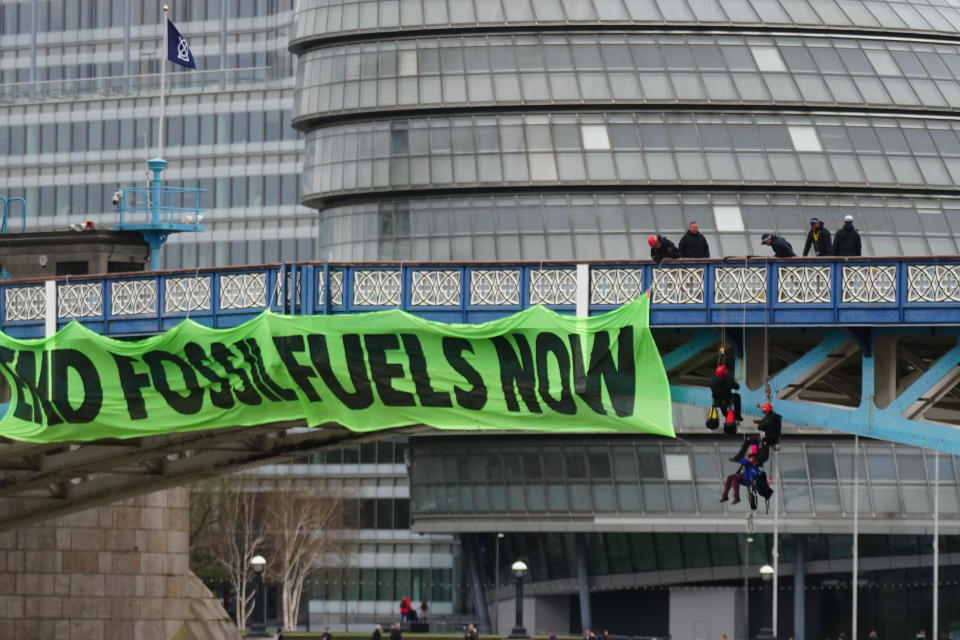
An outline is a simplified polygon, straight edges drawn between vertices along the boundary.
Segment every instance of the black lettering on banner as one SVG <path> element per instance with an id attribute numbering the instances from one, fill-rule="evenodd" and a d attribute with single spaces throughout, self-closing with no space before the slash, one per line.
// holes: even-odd
<path id="1" fill-rule="evenodd" d="M 235 365 L 232 361 L 237 355 L 222 343 L 211 343 L 210 348 L 210 353 L 214 360 L 222 366 L 228 376 L 236 376 L 241 383 L 239 387 L 230 386 L 239 401 L 249 406 L 256 406 L 262 404 L 263 399 L 251 381 L 245 370 Z"/>
<path id="2" fill-rule="evenodd" d="M 256 340 L 252 338 L 246 338 L 233 344 L 243 353 L 245 359 L 250 366 L 250 371 L 252 379 L 263 395 L 272 401 L 287 400 L 296 400 L 296 395 L 294 391 L 282 387 L 273 380 L 266 371 L 262 359 L 262 355 Z"/>
<path id="3" fill-rule="evenodd" d="M 537 401 L 535 389 L 535 373 L 533 359 L 529 344 L 525 336 L 521 334 L 514 334 L 513 337 L 517 345 L 520 355 L 518 359 L 517 353 L 506 338 L 502 336 L 498 336 L 491 338 L 497 353 L 500 369 L 501 384 L 508 411 L 519 412 L 520 410 L 515 392 L 519 392 L 529 411 L 533 413 L 543 413 Z"/>
<path id="4" fill-rule="evenodd" d="M 464 389 L 458 386 L 454 386 L 454 392 L 458 405 L 466 409 L 479 410 L 485 406 L 488 392 L 481 375 L 463 356 L 463 352 L 475 353 L 472 345 L 468 339 L 447 336 L 443 336 L 442 343 L 444 354 L 451 367 L 458 373 L 472 386 L 468 389 Z"/>
<path id="5" fill-rule="evenodd" d="M 633 326 L 623 326 L 618 337 L 618 366 L 614 363 L 610 348 L 610 337 L 608 331 L 595 332 L 589 367 L 585 372 L 584 363 L 579 334 L 570 334 L 568 338 L 573 358 L 574 390 L 597 414 L 605 414 L 602 400 L 601 377 L 605 384 L 615 412 L 620 418 L 632 415 L 635 402 L 636 385 L 633 332 Z"/>
<path id="6" fill-rule="evenodd" d="M 103 404 L 103 390 L 99 375 L 92 361 L 78 349 L 59 349 L 52 352 L 52 371 L 53 401 L 59 414 L 69 423 L 90 423 L 97 417 Z M 79 407 L 73 408 L 69 399 L 69 373 L 71 369 L 77 373 L 83 386 L 83 397 Z"/>
<path id="7" fill-rule="evenodd" d="M 354 391 L 347 391 L 333 372 L 325 334 L 311 334 L 307 337 L 311 361 L 327 387 L 343 405 L 350 409 L 357 410 L 368 408 L 373 402 L 373 394 L 367 372 L 366 361 L 359 334 L 344 334 L 342 338 L 345 359 Z"/>
<path id="8" fill-rule="evenodd" d="M 432 387 L 429 375 L 427 371 L 427 366 L 421 344 L 416 335 L 412 334 L 401 334 L 401 338 L 404 348 L 409 358 L 411 375 L 415 384 L 416 394 L 422 407 L 452 407 L 449 393 L 437 391 Z"/>
<path id="9" fill-rule="evenodd" d="M 203 405 L 203 390 L 200 386 L 195 371 L 180 356 L 161 350 L 156 350 L 145 353 L 141 358 L 149 367 L 154 388 L 159 392 L 170 407 L 179 413 L 186 415 L 191 415 L 199 412 Z M 168 362 L 179 368 L 182 376 L 186 394 L 182 395 L 170 387 L 164 362 Z"/>
<path id="10" fill-rule="evenodd" d="M 570 375 L 570 357 L 565 345 L 560 337 L 552 333 L 544 332 L 538 334 L 535 342 L 538 385 L 539 394 L 545 403 L 556 412 L 568 415 L 572 415 L 577 413 L 576 403 L 571 392 Z M 561 382 L 561 388 L 558 400 L 551 395 L 548 358 L 551 353 L 558 363 Z"/>
<path id="11" fill-rule="evenodd" d="M 309 378 L 317 377 L 317 373 L 313 367 L 300 364 L 294 354 L 305 351 L 304 337 L 300 335 L 291 335 L 287 336 L 273 336 L 274 344 L 291 377 L 298 385 L 309 399 L 314 402 L 321 402 L 321 399 Z"/>
<path id="12" fill-rule="evenodd" d="M 19 399 L 15 408 L 14 416 L 20 419 L 34 422 L 38 424 L 42 422 L 42 416 L 40 411 L 39 400 L 35 391 L 36 371 L 35 353 L 31 351 L 22 351 L 17 351 L 17 356 L 15 369 Z"/>
<path id="13" fill-rule="evenodd" d="M 252 407 L 262 404 L 263 400 L 247 374 L 243 369 L 233 364 L 233 359 L 237 355 L 221 342 L 210 343 L 210 354 L 229 376 L 236 376 L 240 383 L 239 387 L 230 386 L 239 401 Z"/>
<path id="14" fill-rule="evenodd" d="M 117 354 L 111 354 L 117 365 L 120 384 L 124 394 L 130 419 L 138 420 L 147 418 L 145 403 L 141 390 L 150 386 L 150 376 L 145 373 L 136 373 L 133 363 L 140 362 L 133 358 Z"/>
<path id="15" fill-rule="evenodd" d="M 371 376 L 381 400 L 386 406 L 415 406 L 416 402 L 413 394 L 395 389 L 390 381 L 395 378 L 402 378 L 404 374 L 403 365 L 387 362 L 386 350 L 399 350 L 399 341 L 396 334 L 365 334 L 364 343 L 368 354 Z"/>
<path id="16" fill-rule="evenodd" d="M 0 350 L 0 366 L 8 375 L 12 384 L 16 389 L 17 401 L 15 405 L 13 415 L 18 418 L 40 424 L 44 418 L 41 409 L 46 416 L 48 425 L 56 425 L 63 422 L 62 418 L 57 414 L 46 396 L 38 394 L 37 389 L 47 389 L 47 381 L 46 352 L 41 352 L 42 361 L 39 382 L 36 378 L 35 352 L 29 351 L 14 351 L 3 346 Z M 15 370 L 9 367 L 16 360 Z"/>
<path id="17" fill-rule="evenodd" d="M 62 423 L 62 418 L 55 413 L 47 393 L 48 385 L 48 374 L 47 361 L 50 352 L 45 351 L 41 353 L 21 351 L 17 361 L 16 370 L 19 377 L 26 383 L 33 402 L 33 422 L 41 424 L 45 415 L 50 420 L 50 424 L 58 424 Z M 38 380 L 36 374 L 36 355 L 41 357 L 40 379 Z"/>
<path id="18" fill-rule="evenodd" d="M 210 359 L 199 344 L 193 342 L 189 342 L 184 345 L 183 351 L 192 367 L 212 384 L 207 386 L 210 399 L 213 406 L 223 409 L 232 409 L 235 404 L 229 381 L 210 368 Z"/>

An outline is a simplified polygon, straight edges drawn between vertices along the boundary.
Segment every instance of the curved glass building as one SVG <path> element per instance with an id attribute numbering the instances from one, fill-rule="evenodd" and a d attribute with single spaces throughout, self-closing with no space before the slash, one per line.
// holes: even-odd
<path id="1" fill-rule="evenodd" d="M 617 259 L 645 257 L 650 232 L 678 235 L 697 220 L 717 255 L 761 254 L 760 233 L 774 232 L 801 246 L 811 215 L 835 230 L 852 214 L 868 255 L 957 253 L 960 207 L 954 193 L 960 176 L 960 7 L 948 0 L 870 2 L 857 0 L 297 0 L 290 47 L 299 57 L 293 125 L 307 134 L 301 187 L 303 203 L 320 210 L 320 255 L 342 260 Z"/>

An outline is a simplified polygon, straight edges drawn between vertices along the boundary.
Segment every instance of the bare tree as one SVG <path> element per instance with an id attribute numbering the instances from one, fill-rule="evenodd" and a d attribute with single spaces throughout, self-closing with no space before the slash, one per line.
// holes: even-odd
<path id="1" fill-rule="evenodd" d="M 231 583 L 237 595 L 236 614 L 235 620 L 238 628 L 245 629 L 247 619 L 253 613 L 255 592 L 248 588 L 252 574 L 251 560 L 263 546 L 266 537 L 263 528 L 261 514 L 263 497 L 239 477 L 224 477 L 202 486 L 193 493 L 199 505 L 193 510 L 198 522 L 191 526 L 194 537 L 193 546 L 207 552 L 226 568 Z"/>
<path id="2" fill-rule="evenodd" d="M 269 576 L 280 584 L 284 629 L 296 629 L 303 586 L 306 579 L 324 555 L 338 553 L 344 541 L 332 529 L 339 528 L 343 513 L 343 497 L 319 494 L 312 488 L 297 487 L 288 480 L 282 482 L 268 494 L 264 494 L 265 507 L 265 520 L 268 524 L 268 538 L 269 558 L 267 569 Z"/>

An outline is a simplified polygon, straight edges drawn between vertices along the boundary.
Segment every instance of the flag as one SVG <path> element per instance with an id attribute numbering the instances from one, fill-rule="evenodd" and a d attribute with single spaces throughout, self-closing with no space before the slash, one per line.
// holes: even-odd
<path id="1" fill-rule="evenodd" d="M 188 68 L 196 69 L 195 60 L 185 38 L 183 38 L 172 22 L 168 18 L 167 22 L 168 36 L 168 49 L 167 56 L 170 61 Z"/>

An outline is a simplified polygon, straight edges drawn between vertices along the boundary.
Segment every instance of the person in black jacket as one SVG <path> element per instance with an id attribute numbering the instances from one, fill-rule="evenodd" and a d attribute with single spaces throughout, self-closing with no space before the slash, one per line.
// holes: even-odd
<path id="1" fill-rule="evenodd" d="M 673 242 L 661 235 L 651 235 L 648 239 L 648 243 L 651 249 L 651 259 L 660 264 L 664 258 L 676 258 L 680 257 L 677 249 Z"/>
<path id="2" fill-rule="evenodd" d="M 853 215 L 846 215 L 844 218 L 844 224 L 842 228 L 835 233 L 833 247 L 833 255 L 838 256 L 861 256 L 862 247 L 860 237 L 858 231 L 853 227 Z"/>
<path id="3" fill-rule="evenodd" d="M 791 245 L 785 239 L 772 234 L 766 233 L 761 236 L 762 244 L 771 246 L 776 257 L 781 258 L 787 258 L 796 257 Z"/>
<path id="4" fill-rule="evenodd" d="M 390 640 L 402 640 L 402 632 L 400 623 L 395 623 L 389 634 Z"/>
<path id="5" fill-rule="evenodd" d="M 734 392 L 740 388 L 738 383 L 730 376 L 726 366 L 720 364 L 715 371 L 715 377 L 711 380 L 710 385 L 714 406 L 716 406 L 721 413 L 726 414 L 728 408 L 733 410 L 736 423 L 742 421 L 741 408 L 741 399 L 739 394 Z"/>
<path id="6" fill-rule="evenodd" d="M 823 225 L 822 221 L 815 217 L 810 219 L 810 230 L 807 237 L 803 252 L 805 258 L 808 254 L 812 246 L 816 256 L 830 256 L 832 249 L 831 234 Z"/>
<path id="7" fill-rule="evenodd" d="M 758 429 L 761 433 L 760 437 L 752 436 L 745 440 L 737 454 L 729 459 L 734 463 L 743 458 L 749 446 L 756 445 L 758 449 L 758 458 L 760 466 L 768 460 L 771 448 L 779 443 L 782 429 L 782 416 L 774 412 L 770 403 L 764 403 L 760 408 L 764 417 L 757 422 Z"/>
<path id="8" fill-rule="evenodd" d="M 688 230 L 680 240 L 678 246 L 679 254 L 681 258 L 709 258 L 710 254 L 707 240 L 699 231 L 698 223 L 694 221 L 690 223 Z"/>

